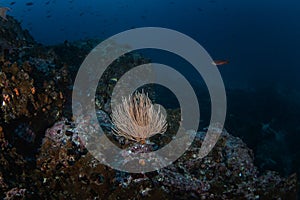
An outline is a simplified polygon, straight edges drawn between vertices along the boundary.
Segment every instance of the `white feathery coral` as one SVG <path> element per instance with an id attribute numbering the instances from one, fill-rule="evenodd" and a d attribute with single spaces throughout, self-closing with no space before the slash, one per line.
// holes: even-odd
<path id="1" fill-rule="evenodd" d="M 123 136 L 128 139 L 140 142 L 146 141 L 144 140 L 156 134 L 162 134 L 166 131 L 167 127 L 166 117 L 161 111 L 160 107 L 156 109 L 149 98 L 148 95 L 143 92 L 141 93 L 136 92 L 127 98 L 123 98 L 121 104 L 115 107 L 112 111 L 112 121 L 115 127 L 113 129 L 114 133 L 117 135 Z"/>

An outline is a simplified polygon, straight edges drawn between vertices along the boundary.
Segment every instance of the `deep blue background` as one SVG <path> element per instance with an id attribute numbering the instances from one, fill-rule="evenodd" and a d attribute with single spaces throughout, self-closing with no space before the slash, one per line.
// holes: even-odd
<path id="1" fill-rule="evenodd" d="M 247 88 L 251 89 L 271 83 L 275 87 L 290 87 L 299 91 L 300 34 L 300 0 L 245 0 L 241 1 L 233 0 L 190 0 L 186 1 L 180 0 L 57 0 L 15 1 L 15 5 L 9 5 L 13 0 L 1 0 L 0 6 L 6 6 L 13 9 L 7 14 L 13 16 L 22 22 L 22 26 L 28 29 L 37 41 L 46 44 L 56 44 L 68 40 L 74 40 L 86 38 L 97 38 L 104 39 L 112 35 L 133 27 L 156 26 L 174 29 L 188 35 L 198 41 L 214 59 L 230 59 L 230 64 L 219 68 L 227 88 Z M 34 2 L 30 7 L 25 5 L 29 2 Z"/>

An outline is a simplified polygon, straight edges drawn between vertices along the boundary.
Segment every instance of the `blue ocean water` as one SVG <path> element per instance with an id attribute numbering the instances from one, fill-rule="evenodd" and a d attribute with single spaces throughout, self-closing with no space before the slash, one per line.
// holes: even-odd
<path id="1" fill-rule="evenodd" d="M 88 0 L 84 1 L 76 0 L 60 1 L 56 0 L 34 1 L 24 1 L 2 0 L 0 5 L 10 7 L 11 11 L 7 13 L 20 21 L 23 27 L 29 30 L 36 40 L 44 44 L 53 44 L 62 43 L 65 39 L 70 41 L 87 38 L 106 38 L 131 28 L 150 26 L 169 28 L 179 31 L 191 37 L 200 43 L 214 59 L 230 59 L 230 65 L 219 67 L 227 87 L 233 88 L 255 88 L 259 86 L 271 84 L 281 85 L 299 90 L 299 67 L 300 25 L 297 21 L 300 17 L 300 2 L 296 0 L 278 0 L 274 1 L 268 0 L 259 1 L 253 0 L 238 1 L 234 0 L 206 0 L 202 1 L 194 0 L 187 1 L 173 0 L 145 0 L 141 1 L 133 0 Z"/>
<path id="2" fill-rule="evenodd" d="M 36 41 L 46 45 L 54 45 L 66 41 L 75 41 L 81 39 L 95 38 L 104 39 L 126 30 L 141 27 L 160 27 L 173 29 L 188 35 L 204 47 L 213 59 L 224 59 L 229 60 L 229 64 L 223 65 L 218 68 L 221 74 L 227 90 L 240 89 L 247 91 L 257 91 L 255 96 L 245 96 L 227 99 L 232 113 L 228 113 L 228 120 L 232 116 L 237 118 L 245 124 L 251 125 L 253 118 L 259 119 L 263 125 L 271 124 L 272 130 L 276 129 L 277 134 L 273 142 L 270 146 L 282 150 L 275 160 L 277 169 L 287 174 L 299 169 L 299 161 L 291 165 L 292 160 L 299 156 L 299 135 L 300 127 L 296 124 L 300 121 L 299 110 L 300 94 L 299 63 L 300 53 L 299 49 L 300 43 L 300 0 L 294 0 L 200 0 L 139 0 L 53 0 L 25 1 L 1 0 L 0 6 L 10 7 L 8 14 L 20 21 L 23 28 L 28 29 Z M 182 69 L 194 84 L 202 84 L 201 77 L 195 76 L 189 65 L 184 61 L 167 53 L 157 52 L 146 52 L 154 61 L 159 62 Z M 226 128 L 243 138 L 257 152 L 263 151 L 260 146 L 253 146 L 261 141 L 259 137 L 261 132 L 252 133 L 248 127 L 248 134 L 234 132 L 241 129 L 234 129 L 233 122 L 229 122 Z M 283 96 L 276 97 L 277 93 Z M 263 93 L 259 90 L 263 88 Z M 284 160 L 285 155 L 288 159 Z"/>

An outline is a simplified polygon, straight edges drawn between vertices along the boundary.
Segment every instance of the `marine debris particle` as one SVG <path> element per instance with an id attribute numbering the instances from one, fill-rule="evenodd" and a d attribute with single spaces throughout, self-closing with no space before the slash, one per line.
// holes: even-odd
<path id="1" fill-rule="evenodd" d="M 7 11 L 11 9 L 7 7 L 0 7 L 0 17 L 6 21 L 7 21 L 6 14 Z"/>

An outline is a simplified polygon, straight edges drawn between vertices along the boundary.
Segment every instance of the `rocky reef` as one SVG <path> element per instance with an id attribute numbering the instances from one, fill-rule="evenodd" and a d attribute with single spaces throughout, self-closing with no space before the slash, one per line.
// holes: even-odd
<path id="1" fill-rule="evenodd" d="M 67 197 L 72 199 L 76 199 L 80 196 L 84 195 L 85 199 L 91 199 L 96 197 L 100 199 L 152 199 L 156 198 L 165 199 L 274 199 L 281 198 L 294 199 L 296 195 L 297 176 L 294 174 L 286 178 L 280 177 L 278 173 L 269 171 L 260 175 L 253 163 L 253 153 L 240 139 L 232 136 L 224 130 L 217 144 L 209 155 L 202 159 L 198 159 L 198 154 L 206 132 L 198 132 L 192 145 L 188 151 L 174 163 L 165 168 L 156 171 L 143 174 L 132 174 L 113 170 L 103 165 L 84 149 L 76 132 L 71 123 L 66 121 L 59 121 L 52 128 L 48 129 L 37 160 L 37 165 L 39 168 L 40 177 L 43 177 L 43 184 L 38 186 L 41 194 L 49 192 L 48 198 L 55 196 L 57 198 Z M 34 182 L 38 183 L 39 179 Z"/>
<path id="2" fill-rule="evenodd" d="M 71 100 L 72 86 L 76 73 L 82 61 L 99 40 L 90 40 L 74 42 L 67 42 L 54 46 L 44 46 L 35 42 L 28 32 L 22 29 L 19 23 L 11 17 L 7 15 L 7 21 L 0 20 L 0 101 L 1 105 L 0 118 L 0 198 L 8 200 L 13 199 L 296 199 L 298 183 L 296 174 L 284 177 L 273 171 L 260 172 L 254 164 L 254 156 L 252 150 L 240 139 L 223 130 L 218 142 L 209 155 L 201 159 L 197 156 L 205 136 L 205 131 L 198 131 L 192 145 L 177 161 L 162 169 L 142 174 L 134 174 L 115 170 L 102 164 L 91 155 L 78 135 L 86 127 L 75 127 L 76 119 L 72 119 L 71 106 Z M 135 54 L 127 54 L 110 65 L 99 82 L 95 101 L 99 123 L 103 128 L 109 139 L 119 146 L 134 146 L 132 142 L 111 133 L 110 102 L 111 93 L 117 79 L 128 70 L 135 66 L 149 62 L 149 60 Z M 168 131 L 162 136 L 153 138 L 149 148 L 156 149 L 161 147 L 168 143 L 176 132 L 180 119 L 180 110 L 167 110 Z M 151 97 L 153 92 L 149 86 L 148 91 Z M 84 122 L 90 119 L 79 119 Z"/>

